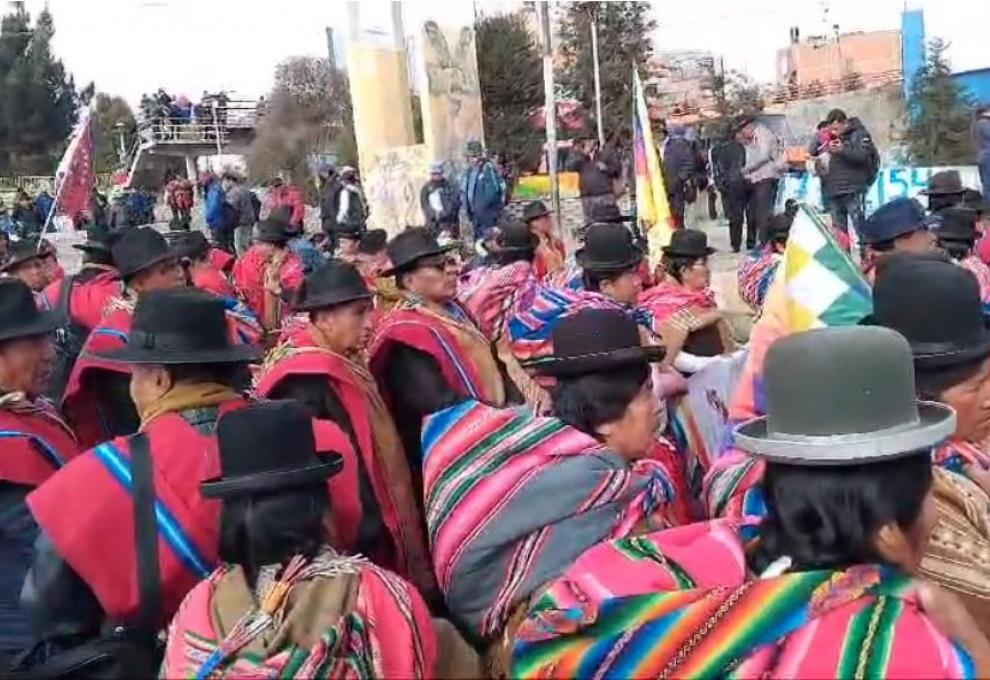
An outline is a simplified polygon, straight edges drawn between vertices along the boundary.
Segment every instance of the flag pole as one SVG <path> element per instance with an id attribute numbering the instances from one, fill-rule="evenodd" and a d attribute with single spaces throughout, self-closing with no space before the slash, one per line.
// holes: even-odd
<path id="1" fill-rule="evenodd" d="M 592 9 L 591 20 L 591 32 L 595 95 L 597 129 L 598 139 L 600 147 L 604 147 L 605 143 L 603 125 L 600 70 L 598 39 L 598 30 L 597 14 Z"/>
<path id="2" fill-rule="evenodd" d="M 543 71 L 545 95 L 544 111 L 547 153 L 548 174 L 550 179 L 551 209 L 556 219 L 558 233 L 570 251 L 572 246 L 570 233 L 564 227 L 561 211 L 557 163 L 558 159 L 556 117 L 556 104 L 549 10 L 549 2 L 537 3 L 539 27 L 542 45 Z"/>

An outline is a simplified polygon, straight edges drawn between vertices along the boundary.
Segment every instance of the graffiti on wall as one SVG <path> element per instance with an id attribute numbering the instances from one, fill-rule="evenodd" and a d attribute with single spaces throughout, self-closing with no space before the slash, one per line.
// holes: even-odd
<path id="1" fill-rule="evenodd" d="M 980 186 L 977 166 L 960 166 L 958 167 L 894 167 L 881 169 L 875 182 L 866 195 L 867 213 L 872 213 L 877 207 L 897 198 L 923 198 L 920 193 L 926 188 L 929 177 L 935 173 L 948 170 L 955 170 L 959 172 L 963 185 L 977 190 Z M 813 205 L 822 205 L 822 195 L 820 178 L 809 173 L 798 176 L 788 176 L 783 179 L 777 202 L 782 206 L 787 199 L 793 199 Z"/>
<path id="2" fill-rule="evenodd" d="M 376 154 L 363 178 L 366 195 L 370 206 L 369 227 L 385 229 L 390 235 L 397 233 L 407 226 L 420 225 L 424 222 L 419 201 L 420 189 L 429 177 L 430 153 L 424 144 L 395 148 Z"/>
<path id="3" fill-rule="evenodd" d="M 423 103 L 425 138 L 437 160 L 461 158 L 467 141 L 483 139 L 483 120 L 473 27 L 467 26 L 451 29 L 441 28 L 436 21 L 426 21 L 423 30 L 423 55 L 428 95 Z"/>

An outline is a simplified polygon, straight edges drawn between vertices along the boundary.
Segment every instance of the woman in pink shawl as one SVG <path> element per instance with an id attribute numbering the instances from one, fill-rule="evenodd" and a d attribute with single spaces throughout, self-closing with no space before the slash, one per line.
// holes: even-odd
<path id="1" fill-rule="evenodd" d="M 336 453 L 316 451 L 308 416 L 298 404 L 288 401 L 271 401 L 230 413 L 218 422 L 221 477 L 203 483 L 201 495 L 222 501 L 219 554 L 224 564 L 187 594 L 170 627 L 161 677 L 225 678 L 247 677 L 412 678 L 435 677 L 478 677 L 480 669 L 476 655 L 447 621 L 433 621 L 421 596 L 407 581 L 359 556 L 342 555 L 330 547 L 326 527 L 331 504 L 326 492 L 326 479 L 341 470 L 342 458 Z"/>
<path id="2" fill-rule="evenodd" d="M 664 277 L 658 285 L 644 292 L 639 299 L 639 304 L 653 315 L 654 331 L 661 336 L 667 349 L 667 361 L 684 373 L 695 373 L 708 363 L 705 359 L 733 351 L 735 346 L 726 323 L 716 305 L 714 294 L 710 287 L 710 272 L 707 259 L 715 250 L 708 246 L 706 233 L 697 230 L 682 229 L 674 231 L 669 245 L 664 247 L 661 265 Z"/>

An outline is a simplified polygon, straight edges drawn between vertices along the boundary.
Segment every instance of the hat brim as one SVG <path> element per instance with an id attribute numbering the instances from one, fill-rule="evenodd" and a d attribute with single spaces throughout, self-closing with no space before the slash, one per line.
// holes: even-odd
<path id="1" fill-rule="evenodd" d="M 37 252 L 37 253 L 13 259 L 4 263 L 0 268 L 0 273 L 5 273 L 34 259 L 41 259 L 47 254 L 42 252 Z"/>
<path id="2" fill-rule="evenodd" d="M 959 188 L 948 188 L 926 189 L 920 191 L 919 194 L 926 196 L 935 196 L 950 195 L 963 194 L 966 190 L 964 186 Z"/>
<path id="3" fill-rule="evenodd" d="M 536 219 L 549 216 L 552 214 L 549 210 L 545 210 L 534 214 L 524 215 L 523 218 L 524 222 L 528 223 Z"/>
<path id="4" fill-rule="evenodd" d="M 43 311 L 38 313 L 38 316 L 29 323 L 20 326 L 0 330 L 0 341 L 4 341 L 43 335 L 50 333 L 63 325 L 66 321 L 61 315 L 54 311 Z"/>
<path id="5" fill-rule="evenodd" d="M 907 340 L 912 353 L 916 368 L 923 370 L 952 367 L 990 357 L 990 317 L 984 316 L 983 320 L 985 329 L 979 340 L 964 347 L 947 343 L 924 343 Z M 873 313 L 863 318 L 858 325 L 869 326 L 887 326 L 877 319 Z"/>
<path id="6" fill-rule="evenodd" d="M 663 254 L 675 256 L 692 257 L 698 258 L 707 257 L 718 251 L 714 248 L 709 246 L 704 249 L 704 251 L 690 252 L 673 249 L 669 246 L 665 246 L 661 248 Z"/>
<path id="7" fill-rule="evenodd" d="M 941 403 L 918 401 L 919 418 L 916 423 L 879 432 L 825 436 L 784 435 L 768 432 L 768 417 L 755 418 L 740 425 L 734 431 L 735 445 L 741 449 L 772 461 L 806 466 L 845 465 L 893 459 L 935 446 L 950 437 L 955 430 L 956 414 L 951 408 Z"/>
<path id="8" fill-rule="evenodd" d="M 276 491 L 282 489 L 318 484 L 339 473 L 343 467 L 343 456 L 337 453 L 323 453 L 319 455 L 325 462 L 293 470 L 277 471 L 240 476 L 227 479 L 220 478 L 206 481 L 200 485 L 200 494 L 206 498 L 221 499 Z"/>
<path id="9" fill-rule="evenodd" d="M 649 345 L 647 346 L 631 347 L 609 352 L 603 352 L 564 357 L 549 356 L 520 363 L 523 367 L 544 376 L 559 378 L 594 373 L 629 365 L 658 363 L 664 358 L 666 351 L 664 347 L 659 345 Z"/>
<path id="10" fill-rule="evenodd" d="M 170 249 L 168 253 L 163 254 L 153 259 L 141 264 L 138 268 L 127 270 L 122 270 L 118 269 L 121 278 L 128 278 L 147 270 L 171 259 L 178 261 L 182 258 L 176 251 Z"/>
<path id="11" fill-rule="evenodd" d="M 590 260 L 587 255 L 583 247 L 575 255 L 575 262 L 581 269 L 593 272 L 608 273 L 619 272 L 637 267 L 641 263 L 645 256 L 642 250 L 638 248 L 634 248 L 637 254 L 628 260 L 621 262 L 605 262 Z"/>
<path id="12" fill-rule="evenodd" d="M 188 350 L 178 351 L 170 351 L 157 348 L 149 349 L 125 347 L 101 352 L 92 352 L 91 356 L 107 361 L 126 364 L 161 365 L 222 364 L 251 363 L 260 360 L 264 354 L 261 350 L 250 345 L 235 345 L 227 348 L 213 350 L 195 351 Z"/>
<path id="13" fill-rule="evenodd" d="M 74 244 L 70 247 L 85 252 L 103 252 L 107 253 L 111 252 L 110 247 L 104 244 L 89 242 L 78 244 Z"/>
<path id="14" fill-rule="evenodd" d="M 292 306 L 295 311 L 311 311 L 326 308 L 357 301 L 372 299 L 375 293 L 368 291 L 363 293 L 359 293 L 355 292 L 342 295 L 336 295 L 329 294 L 321 296 L 315 296 Z"/>
<path id="15" fill-rule="evenodd" d="M 396 274 L 405 272 L 415 267 L 418 261 L 425 258 L 448 253 L 449 252 L 455 250 L 459 247 L 456 243 L 440 246 L 439 245 L 438 249 L 418 254 L 413 258 L 381 271 L 381 276 L 386 277 L 393 276 Z"/>

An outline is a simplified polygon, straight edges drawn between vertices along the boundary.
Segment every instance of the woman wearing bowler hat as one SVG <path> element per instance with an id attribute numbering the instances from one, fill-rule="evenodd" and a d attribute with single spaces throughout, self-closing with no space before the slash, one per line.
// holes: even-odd
<path id="1" fill-rule="evenodd" d="M 544 585 L 599 542 L 685 522 L 683 488 L 673 447 L 655 438 L 658 405 L 652 389 L 651 366 L 663 359 L 663 347 L 641 345 L 638 325 L 619 309 L 588 309 L 565 318 L 553 330 L 553 354 L 531 362 L 527 367 L 553 381 L 551 417 L 537 417 L 520 409 L 495 409 L 471 399 L 428 417 L 423 429 L 426 514 L 435 569 L 454 621 L 488 651 L 495 677 L 517 677 L 509 671 L 512 641 L 519 614 L 540 597 Z"/>
<path id="2" fill-rule="evenodd" d="M 417 589 L 394 573 L 376 566 L 362 556 L 335 551 L 326 528 L 335 498 L 326 496 L 327 479 L 341 471 L 341 456 L 317 446 L 303 409 L 291 401 L 274 401 L 234 412 L 221 419 L 218 427 L 220 475 L 201 484 L 202 496 L 220 503 L 219 556 L 222 564 L 188 593 L 170 628 L 161 677 L 211 678 L 274 675 L 285 678 L 358 676 L 372 678 L 480 677 L 480 669 L 476 655 L 447 622 L 433 620 Z"/>
<path id="3" fill-rule="evenodd" d="M 990 644 L 957 597 L 920 579 L 935 517 L 932 449 L 952 433 L 956 414 L 946 405 L 916 399 L 911 350 L 904 338 L 885 328 L 846 327 L 816 330 L 784 337 L 769 349 L 764 369 L 768 415 L 742 423 L 735 429 L 735 443 L 765 465 L 759 516 L 715 520 L 601 543 L 570 562 L 563 572 L 542 586 L 541 597 L 529 603 L 513 639 L 511 677 L 536 677 L 556 671 L 593 678 L 617 671 L 645 677 L 795 677 L 799 678 L 908 677 L 970 678 L 990 675 Z"/>
<path id="4" fill-rule="evenodd" d="M 346 527 L 348 543 L 377 564 L 393 570 L 417 584 L 426 598 L 433 602 L 436 587 L 429 561 L 427 543 L 422 529 L 421 494 L 418 471 L 414 476 L 393 420 L 363 357 L 372 333 L 373 294 L 354 265 L 334 258 L 306 278 L 293 307 L 297 314 L 306 316 L 306 321 L 283 335 L 283 341 L 270 352 L 256 380 L 256 391 L 261 397 L 294 400 L 305 406 L 312 417 L 335 422 L 348 435 L 357 455 L 340 478 L 351 485 L 353 495 L 337 499 L 337 514 L 348 512 Z"/>
<path id="5" fill-rule="evenodd" d="M 639 304 L 653 314 L 654 328 L 663 339 L 668 351 L 668 361 L 681 372 L 692 373 L 704 367 L 707 358 L 727 353 L 735 348 L 728 326 L 717 308 L 713 292 L 710 287 L 710 271 L 707 258 L 716 250 L 709 246 L 705 232 L 691 229 L 682 229 L 673 231 L 670 243 L 664 247 L 660 268 L 663 273 L 663 280 L 640 297 Z"/>
<path id="6" fill-rule="evenodd" d="M 524 206 L 522 218 L 529 227 L 538 240 L 534 265 L 534 272 L 537 278 L 541 280 L 562 268 L 566 258 L 566 250 L 562 241 L 554 235 L 552 217 L 550 212 L 543 201 L 533 201 Z"/>
<path id="7" fill-rule="evenodd" d="M 421 466 L 420 430 L 423 417 L 465 397 L 475 398 L 495 406 L 504 405 L 514 391 L 502 373 L 488 337 L 482 332 L 468 311 L 456 300 L 458 268 L 448 255 L 455 246 L 440 246 L 425 227 L 412 227 L 392 238 L 387 247 L 391 267 L 381 274 L 394 277 L 404 299 L 381 320 L 369 349 L 369 366 L 396 421 L 411 468 L 415 471 Z"/>
<path id="8" fill-rule="evenodd" d="M 103 360 L 97 355 L 126 345 L 132 324 L 135 307 L 141 297 L 151 292 L 185 286 L 185 277 L 177 254 L 159 232 L 149 227 L 127 229 L 112 243 L 111 252 L 123 285 L 123 293 L 108 302 L 102 319 L 89 335 L 68 379 L 62 403 L 62 409 L 86 449 L 113 437 L 134 433 L 140 423 L 128 392 L 131 371 L 128 366 Z"/>

